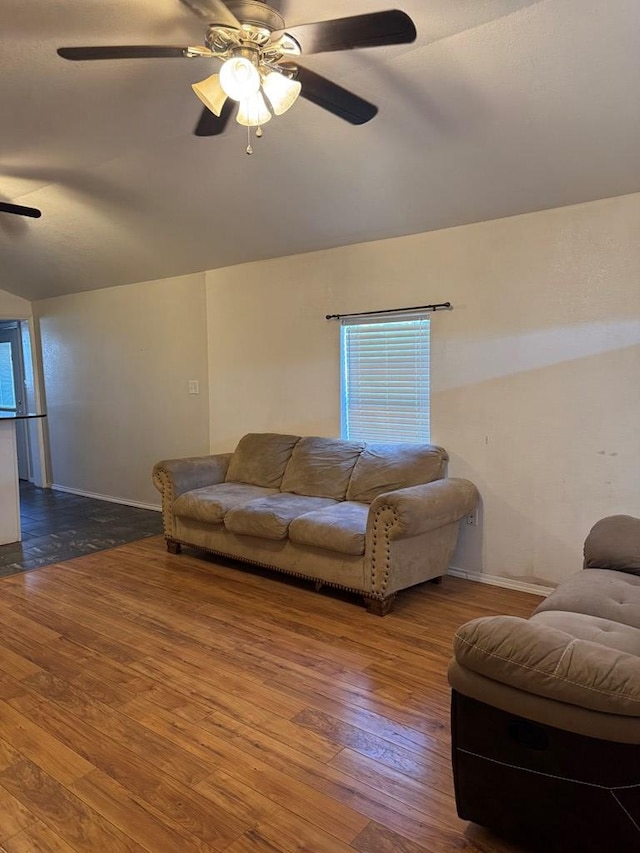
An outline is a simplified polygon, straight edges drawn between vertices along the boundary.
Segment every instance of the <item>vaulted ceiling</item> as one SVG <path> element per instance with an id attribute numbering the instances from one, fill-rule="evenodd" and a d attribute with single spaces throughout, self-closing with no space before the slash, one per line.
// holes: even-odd
<path id="1" fill-rule="evenodd" d="M 200 138 L 192 134 L 202 108 L 189 86 L 218 69 L 215 60 L 158 59 L 67 62 L 55 53 L 59 46 L 115 44 L 203 44 L 205 23 L 177 0 L 1 0 L 0 13 L 0 199 L 42 209 L 38 221 L 0 213 L 0 289 L 31 299 L 161 278 L 257 260 L 441 228 L 640 191 L 640 3 L 636 0 L 363 0 L 349 4 L 335 0 L 287 0 L 272 3 L 292 25 L 401 6 L 414 20 L 418 33 L 415 43 L 309 56 L 303 64 L 378 105 L 379 114 L 358 128 L 302 99 L 267 125 L 250 158 L 245 154 L 246 130 L 232 121 L 223 136 Z"/>

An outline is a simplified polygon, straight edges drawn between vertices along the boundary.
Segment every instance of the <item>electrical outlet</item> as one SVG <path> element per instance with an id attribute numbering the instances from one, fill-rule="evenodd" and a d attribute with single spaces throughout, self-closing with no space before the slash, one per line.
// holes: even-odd
<path id="1" fill-rule="evenodd" d="M 189 394 L 195 395 L 199 394 L 199 380 L 189 380 L 188 385 Z"/>
<path id="2" fill-rule="evenodd" d="M 476 509 L 469 513 L 466 517 L 466 524 L 470 526 L 478 526 L 478 510 Z"/>

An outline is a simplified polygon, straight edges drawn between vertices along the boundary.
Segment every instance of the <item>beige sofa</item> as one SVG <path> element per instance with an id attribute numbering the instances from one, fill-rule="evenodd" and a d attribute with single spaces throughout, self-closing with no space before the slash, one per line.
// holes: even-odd
<path id="1" fill-rule="evenodd" d="M 509 616 L 481 617 L 458 629 L 448 677 L 452 687 L 453 766 L 459 816 L 528 842 L 538 841 L 546 850 L 592 852 L 640 850 L 640 519 L 629 516 L 610 516 L 595 524 L 584 544 L 584 570 L 560 585 L 534 612 L 529 620 Z"/>
<path id="2" fill-rule="evenodd" d="M 419 583 L 440 578 L 446 572 L 456 544 L 460 520 L 475 509 L 479 493 L 470 481 L 446 477 L 447 452 L 434 445 L 374 444 L 328 438 L 253 432 L 243 437 L 233 453 L 160 461 L 153 468 L 153 481 L 161 493 L 165 536 L 168 549 L 175 554 L 183 544 L 316 581 L 317 588 L 325 584 L 361 593 L 369 610 L 382 615 L 389 611 L 398 591 Z"/>

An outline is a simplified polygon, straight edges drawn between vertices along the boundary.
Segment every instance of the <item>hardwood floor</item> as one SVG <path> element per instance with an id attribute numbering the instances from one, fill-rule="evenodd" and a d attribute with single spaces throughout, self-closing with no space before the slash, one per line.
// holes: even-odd
<path id="1" fill-rule="evenodd" d="M 446 577 L 441 586 L 427 584 L 399 595 L 394 612 L 382 619 L 366 613 L 356 598 L 314 592 L 309 585 L 265 572 L 245 571 L 188 554 L 167 555 L 162 537 L 155 537 L 0 580 L 0 850 L 10 853 L 117 853 L 121 851 L 265 853 L 425 853 L 513 851 L 505 842 L 456 818 L 450 768 L 449 691 L 445 675 L 454 628 L 476 616 L 500 613 L 528 616 L 539 599 L 534 596 Z"/>

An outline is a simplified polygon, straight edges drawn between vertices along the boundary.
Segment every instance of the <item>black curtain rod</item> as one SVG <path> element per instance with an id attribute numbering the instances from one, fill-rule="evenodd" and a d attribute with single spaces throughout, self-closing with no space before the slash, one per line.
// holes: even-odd
<path id="1" fill-rule="evenodd" d="M 340 314 L 326 315 L 326 319 L 330 320 L 363 316 L 376 315 L 411 312 L 412 311 L 429 310 L 434 312 L 439 310 L 452 309 L 451 302 L 445 302 L 436 304 L 384 310 L 363 312 L 348 314 Z"/>

